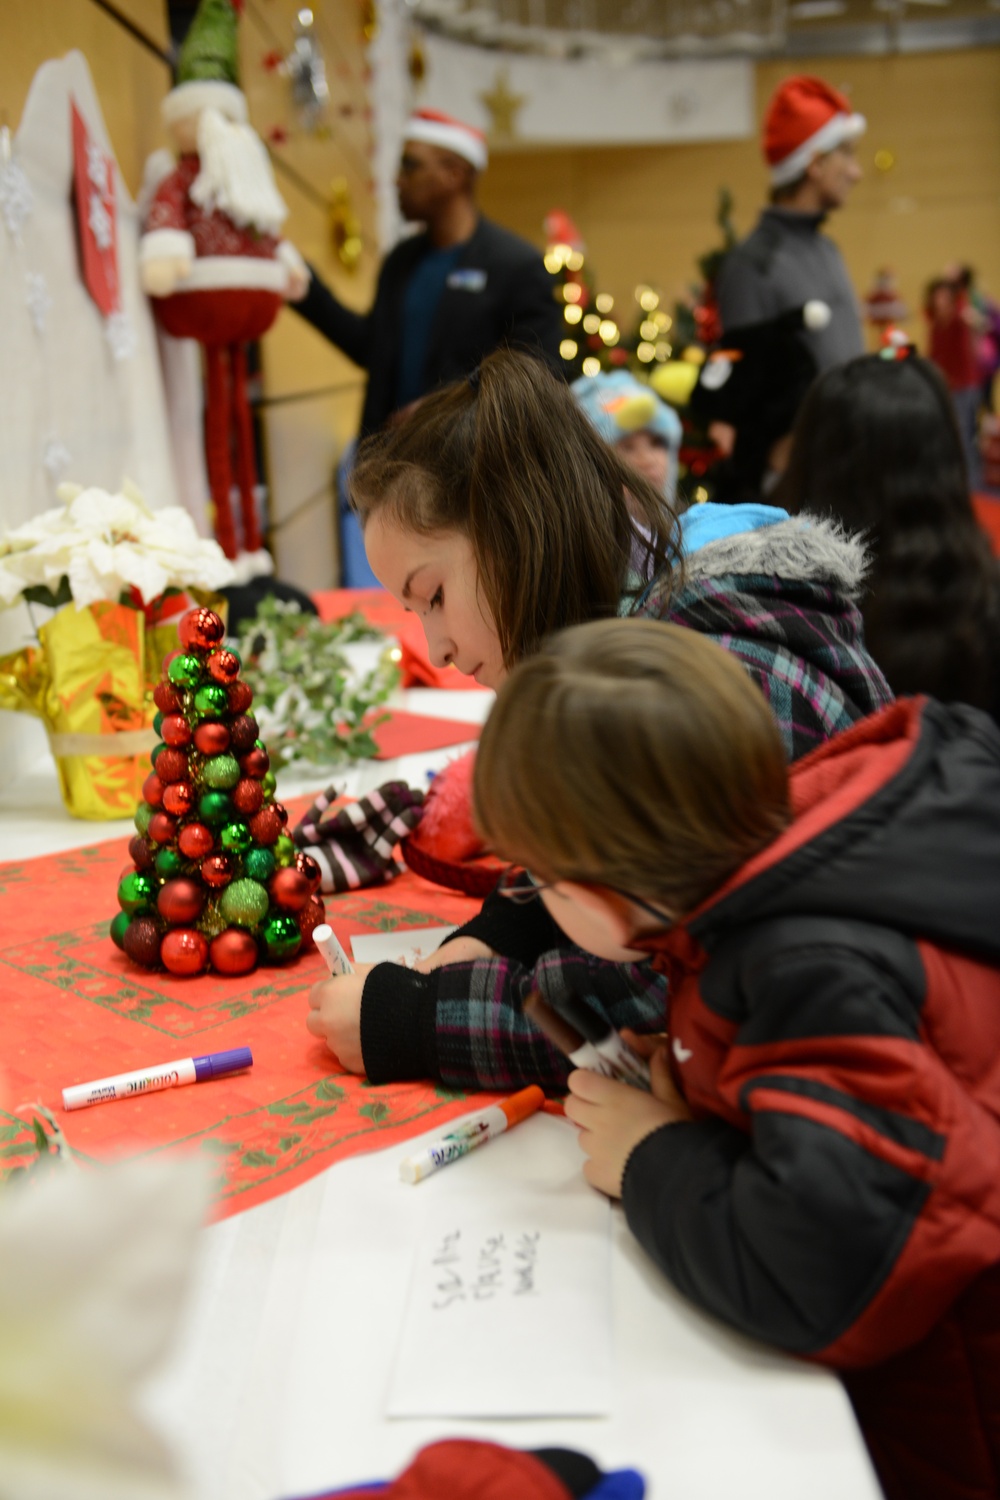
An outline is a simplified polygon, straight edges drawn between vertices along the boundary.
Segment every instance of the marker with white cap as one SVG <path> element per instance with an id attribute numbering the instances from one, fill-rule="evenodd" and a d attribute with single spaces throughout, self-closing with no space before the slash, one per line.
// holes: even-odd
<path id="1" fill-rule="evenodd" d="M 324 923 L 316 926 L 313 930 L 312 936 L 316 947 L 323 956 L 332 978 L 354 973 L 354 967 L 330 926 Z"/>

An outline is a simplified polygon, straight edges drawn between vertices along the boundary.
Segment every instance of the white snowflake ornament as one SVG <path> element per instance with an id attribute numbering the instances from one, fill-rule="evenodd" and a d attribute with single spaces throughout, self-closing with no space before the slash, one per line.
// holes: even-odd
<path id="1" fill-rule="evenodd" d="M 44 334 L 49 311 L 52 305 L 52 298 L 49 292 L 45 275 L 40 272 L 27 272 L 25 278 L 26 285 L 25 301 L 33 326 L 38 334 Z"/>
<path id="2" fill-rule="evenodd" d="M 127 312 L 120 309 L 108 315 L 105 324 L 105 337 L 115 360 L 123 361 L 131 358 L 137 347 L 137 335 L 133 324 Z"/>
<path id="3" fill-rule="evenodd" d="M 23 168 L 13 157 L 10 129 L 4 125 L 0 130 L 0 214 L 3 218 L 7 232 L 16 243 L 20 243 L 22 226 L 33 210 L 33 193 L 30 182 Z"/>

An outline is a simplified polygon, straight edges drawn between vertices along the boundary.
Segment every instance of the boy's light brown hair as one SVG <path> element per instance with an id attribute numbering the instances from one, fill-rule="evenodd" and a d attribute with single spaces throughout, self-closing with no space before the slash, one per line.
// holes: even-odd
<path id="1" fill-rule="evenodd" d="M 643 618 L 585 624 L 554 636 L 535 657 L 517 667 L 502 688 L 481 739 L 475 767 L 473 810 L 482 834 L 497 854 L 529 869 L 540 881 L 612 886 L 682 916 L 692 910 L 786 827 L 791 818 L 785 750 L 769 706 L 741 666 L 717 644 L 681 627 Z"/>
<path id="2" fill-rule="evenodd" d="M 419 535 L 452 530 L 468 537 L 476 560 L 482 597 L 496 628 L 506 668 L 534 652 L 551 632 L 585 621 L 616 616 L 628 587 L 633 554 L 644 555 L 643 580 L 678 565 L 676 517 L 664 498 L 600 437 L 564 383 L 537 356 L 503 349 L 484 359 L 473 376 L 430 394 L 408 417 L 362 442 L 349 481 L 351 500 L 364 528 L 375 515 Z"/>

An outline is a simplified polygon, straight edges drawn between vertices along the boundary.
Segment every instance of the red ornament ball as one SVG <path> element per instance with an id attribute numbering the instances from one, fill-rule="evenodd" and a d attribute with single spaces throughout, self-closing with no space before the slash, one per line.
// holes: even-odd
<path id="1" fill-rule="evenodd" d="M 272 805 L 280 820 L 283 827 L 288 824 L 288 812 L 286 807 L 282 804 L 275 802 Z"/>
<path id="2" fill-rule="evenodd" d="M 165 678 L 154 687 L 153 698 L 157 708 L 166 715 L 181 711 L 183 705 L 181 695 L 173 685 Z"/>
<path id="3" fill-rule="evenodd" d="M 228 747 L 230 742 L 230 730 L 223 724 L 215 721 L 202 723 L 194 732 L 194 743 L 197 750 L 208 757 L 224 752 Z"/>
<path id="4" fill-rule="evenodd" d="M 243 755 L 255 747 L 259 732 L 257 721 L 252 715 L 240 714 L 230 724 L 231 741 L 234 752 L 238 755 Z"/>
<path id="5" fill-rule="evenodd" d="M 225 627 L 222 618 L 215 612 L 207 607 L 201 606 L 187 612 L 180 620 L 178 626 L 178 635 L 182 648 L 208 650 L 223 640 L 225 633 Z"/>
<path id="6" fill-rule="evenodd" d="M 215 853 L 207 856 L 203 861 L 200 868 L 201 876 L 205 883 L 214 889 L 219 889 L 228 884 L 233 877 L 234 870 L 232 860 L 227 854 Z"/>
<path id="7" fill-rule="evenodd" d="M 227 686 L 228 706 L 231 714 L 244 714 L 253 701 L 253 693 L 248 683 L 241 678 Z"/>
<path id="8" fill-rule="evenodd" d="M 207 664 L 208 673 L 214 681 L 226 685 L 238 677 L 240 666 L 239 658 L 231 651 L 223 649 L 212 654 L 209 658 Z"/>
<path id="9" fill-rule="evenodd" d="M 186 745 L 191 741 L 192 735 L 191 727 L 182 713 L 172 713 L 165 716 L 161 725 L 161 737 L 168 746 L 175 747 L 181 747 Z"/>
<path id="10" fill-rule="evenodd" d="M 259 780 L 266 774 L 269 768 L 269 759 L 266 751 L 259 747 L 254 747 L 240 759 L 240 767 L 244 775 Z"/>
<path id="11" fill-rule="evenodd" d="M 160 958 L 161 932 L 158 923 L 150 916 L 137 916 L 131 921 L 123 936 L 123 948 L 129 958 L 134 962 L 146 968 L 159 968 Z"/>
<path id="12" fill-rule="evenodd" d="M 250 819 L 249 825 L 252 836 L 256 843 L 266 846 L 274 844 L 282 832 L 282 823 L 273 806 L 264 807 Z"/>
<path id="13" fill-rule="evenodd" d="M 142 871 L 152 868 L 155 857 L 155 851 L 141 836 L 135 835 L 130 840 L 128 846 L 128 852 L 135 868 Z"/>
<path id="14" fill-rule="evenodd" d="M 176 833 L 176 820 L 163 812 L 156 812 L 150 820 L 147 832 L 152 840 L 158 844 L 166 844 L 172 842 Z"/>
<path id="15" fill-rule="evenodd" d="M 142 789 L 142 797 L 151 807 L 158 807 L 162 804 L 163 796 L 163 785 L 156 772 L 151 772 L 145 779 Z"/>
<path id="16" fill-rule="evenodd" d="M 194 860 L 204 858 L 214 847 L 214 835 L 206 825 L 199 823 L 191 823 L 182 827 L 178 836 L 178 846 L 181 852 L 186 858 Z"/>
<path id="17" fill-rule="evenodd" d="M 182 749 L 168 747 L 158 754 L 156 764 L 156 774 L 161 782 L 165 784 L 186 780 L 188 773 L 188 758 Z"/>
<path id="18" fill-rule="evenodd" d="M 260 810 L 264 801 L 264 791 L 260 781 L 247 777 L 243 777 L 232 790 L 230 794 L 234 807 L 245 816 L 251 816 Z"/>
<path id="19" fill-rule="evenodd" d="M 176 816 L 185 816 L 190 813 L 194 805 L 195 799 L 194 790 L 190 782 L 183 781 L 170 784 L 163 790 L 163 806 L 166 812 Z"/>
<path id="20" fill-rule="evenodd" d="M 200 914 L 204 905 L 205 893 L 195 879 L 180 877 L 167 881 L 161 888 L 157 897 L 157 907 L 160 914 L 167 922 L 174 924 L 185 924 L 195 921 Z"/>
<path id="21" fill-rule="evenodd" d="M 212 967 L 221 975 L 236 976 L 251 972 L 258 964 L 259 952 L 256 941 L 248 931 L 238 928 L 228 928 L 213 939 L 209 947 L 209 956 Z"/>
<path id="22" fill-rule="evenodd" d="M 325 907 L 322 898 L 315 894 L 309 900 L 306 905 L 297 915 L 297 920 L 304 942 L 308 943 L 315 928 L 326 921 Z"/>
<path id="23" fill-rule="evenodd" d="M 295 856 L 294 866 L 309 882 L 311 896 L 318 893 L 322 882 L 322 872 L 318 861 L 301 849 Z"/>
<path id="24" fill-rule="evenodd" d="M 298 912 L 306 906 L 312 895 L 309 879 L 292 865 L 278 870 L 270 880 L 268 890 L 275 905 L 285 911 Z"/>
<path id="25" fill-rule="evenodd" d="M 160 957 L 163 964 L 171 973 L 180 977 L 191 977 L 201 972 L 208 963 L 209 945 L 205 937 L 195 929 L 181 928 L 167 933 L 163 938 L 160 949 Z"/>

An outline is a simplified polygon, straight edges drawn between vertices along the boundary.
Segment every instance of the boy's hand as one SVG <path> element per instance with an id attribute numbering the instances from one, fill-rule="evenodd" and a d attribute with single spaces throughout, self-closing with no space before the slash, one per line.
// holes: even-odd
<path id="1" fill-rule="evenodd" d="M 665 1041 L 658 1039 L 659 1045 L 649 1049 L 652 1095 L 584 1068 L 576 1070 L 569 1077 L 570 1095 L 565 1104 L 566 1116 L 580 1128 L 579 1143 L 588 1159 L 583 1174 L 591 1185 L 613 1198 L 620 1198 L 625 1166 L 634 1147 L 648 1135 L 663 1125 L 691 1119 L 691 1113 L 670 1077 Z M 638 1051 L 648 1051 L 643 1038 L 628 1033 L 628 1041 Z"/>
<path id="2" fill-rule="evenodd" d="M 353 974 L 323 980 L 313 985 L 308 997 L 310 1009 L 305 1025 L 311 1034 L 324 1041 L 346 1071 L 364 1074 L 360 1034 L 360 1014 L 362 994 L 366 976 L 373 965 L 358 965 Z"/>

